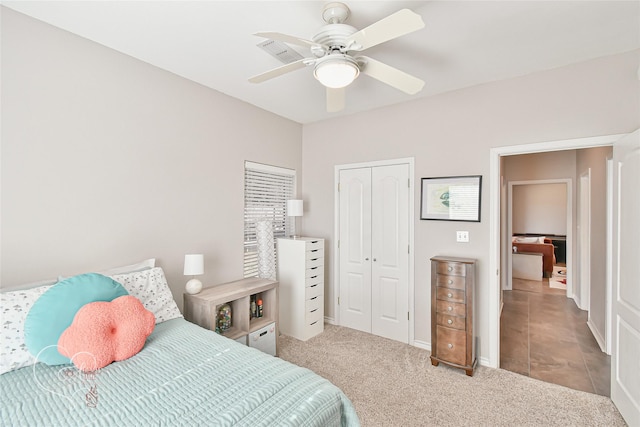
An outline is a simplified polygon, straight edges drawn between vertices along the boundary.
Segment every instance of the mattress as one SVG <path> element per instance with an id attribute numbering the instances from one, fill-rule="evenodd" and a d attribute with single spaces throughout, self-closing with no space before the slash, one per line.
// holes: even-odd
<path id="1" fill-rule="evenodd" d="M 39 363 L 0 376 L 1 414 L 0 425 L 23 426 L 158 426 L 162 425 L 255 426 L 358 426 L 359 422 L 353 406 L 341 390 L 325 379 L 308 370 L 242 345 L 179 318 L 158 324 L 141 352 L 129 359 L 114 363 L 94 373 L 82 373 L 71 365 L 49 366 Z"/>

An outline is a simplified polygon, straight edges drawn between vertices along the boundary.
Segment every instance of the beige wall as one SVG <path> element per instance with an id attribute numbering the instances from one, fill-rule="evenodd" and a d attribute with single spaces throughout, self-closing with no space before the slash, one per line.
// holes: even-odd
<path id="1" fill-rule="evenodd" d="M 128 264 L 153 256 L 165 270 L 172 292 L 181 307 L 185 278 L 182 274 L 184 253 L 205 253 L 205 284 L 242 278 L 243 246 L 243 169 L 245 159 L 300 170 L 302 126 L 89 41 L 3 8 L 2 17 L 1 250 L 1 287 Z"/>
<path id="2" fill-rule="evenodd" d="M 567 185 L 563 183 L 533 183 L 535 184 L 513 185 L 512 190 L 512 229 L 514 234 L 521 233 L 549 234 L 563 236 L 567 236 Z"/>
<path id="3" fill-rule="evenodd" d="M 415 220 L 415 337 L 418 342 L 430 343 L 430 281 L 429 258 L 437 254 L 473 257 L 479 260 L 476 292 L 477 330 L 479 337 L 479 355 L 488 357 L 489 307 L 489 276 L 496 273 L 489 271 L 489 197 L 488 183 L 490 148 L 495 147 L 630 132 L 640 126 L 639 83 L 636 76 L 639 63 L 636 51 L 504 81 L 487 84 L 394 106 L 305 126 L 303 130 L 303 197 L 311 203 L 303 221 L 304 234 L 327 238 L 326 315 L 334 318 L 335 289 L 334 276 L 335 255 L 333 251 L 334 209 L 334 165 L 392 158 L 415 157 L 415 179 L 422 177 L 480 174 L 484 176 L 483 187 L 482 223 L 465 223 L 464 228 L 470 231 L 470 243 L 455 243 L 455 231 L 461 229 L 460 223 Z M 419 184 L 415 189 L 416 206 L 415 217 L 419 218 Z"/>

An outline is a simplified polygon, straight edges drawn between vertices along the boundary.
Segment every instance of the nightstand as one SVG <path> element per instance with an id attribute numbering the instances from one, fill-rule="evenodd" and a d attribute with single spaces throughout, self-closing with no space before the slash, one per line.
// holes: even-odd
<path id="1" fill-rule="evenodd" d="M 254 278 L 249 278 L 205 288 L 198 294 L 184 294 L 184 315 L 185 319 L 207 329 L 216 331 L 219 309 L 227 303 L 231 308 L 231 326 L 223 331 L 218 331 L 221 335 L 252 347 L 256 347 L 275 356 L 278 319 L 278 282 L 266 279 Z M 261 317 L 253 317 L 251 311 L 251 298 L 261 299 L 263 303 Z"/>

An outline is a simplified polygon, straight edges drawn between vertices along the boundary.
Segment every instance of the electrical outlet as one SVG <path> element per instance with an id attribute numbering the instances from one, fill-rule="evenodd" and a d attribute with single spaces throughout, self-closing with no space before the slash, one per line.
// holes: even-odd
<path id="1" fill-rule="evenodd" d="M 467 231 L 457 231 L 457 235 L 456 236 L 457 242 L 469 242 L 469 232 Z"/>

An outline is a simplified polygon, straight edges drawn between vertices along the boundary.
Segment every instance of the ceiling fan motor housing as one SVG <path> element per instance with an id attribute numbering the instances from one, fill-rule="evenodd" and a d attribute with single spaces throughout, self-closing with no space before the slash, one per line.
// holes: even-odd
<path id="1" fill-rule="evenodd" d="M 330 51 L 340 50 L 343 54 L 347 48 L 346 44 L 350 36 L 358 31 L 357 29 L 349 25 L 343 24 L 329 24 L 320 28 L 320 29 L 313 38 L 314 42 L 324 46 L 328 46 Z M 312 51 L 318 58 L 324 54 L 318 55 L 319 51 L 313 50 Z"/>

